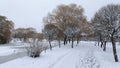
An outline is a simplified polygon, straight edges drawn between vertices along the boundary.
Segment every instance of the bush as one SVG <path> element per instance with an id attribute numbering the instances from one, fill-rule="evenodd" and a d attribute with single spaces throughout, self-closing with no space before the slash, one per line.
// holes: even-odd
<path id="1" fill-rule="evenodd" d="M 43 50 L 43 49 L 42 45 L 32 43 L 31 42 L 30 47 L 27 48 L 27 50 L 28 56 L 33 57 L 33 58 L 40 57 L 40 55 Z"/>

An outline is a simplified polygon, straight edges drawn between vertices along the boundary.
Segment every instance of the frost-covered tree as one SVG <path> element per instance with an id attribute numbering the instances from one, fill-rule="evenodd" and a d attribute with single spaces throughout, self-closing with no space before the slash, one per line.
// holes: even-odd
<path id="1" fill-rule="evenodd" d="M 92 20 L 92 25 L 91 23 L 92 27 L 92 30 L 93 28 L 95 40 L 99 41 L 98 42 L 98 47 L 99 45 L 99 44 L 102 40 L 102 33 L 103 29 L 100 24 L 100 21 L 97 20 L 99 20 L 99 16 L 97 12 Z M 95 43 L 95 45 L 96 45 L 96 44 Z"/>
<path id="2" fill-rule="evenodd" d="M 113 50 L 113 54 L 114 56 L 115 62 L 118 62 L 118 58 L 116 48 L 116 39 L 119 35 L 120 29 L 120 5 L 108 5 L 104 7 L 103 7 L 97 12 L 96 13 L 92 21 L 95 25 L 93 26 L 95 26 L 97 31 L 101 31 L 99 32 L 104 36 L 105 36 L 109 37 L 112 43 Z"/>
<path id="3" fill-rule="evenodd" d="M 74 23 L 71 23 L 67 24 L 65 31 L 64 32 L 64 33 L 68 38 L 69 39 L 73 40 L 72 41 L 72 45 L 71 46 L 73 49 L 73 44 L 75 36 L 78 34 L 79 34 L 80 30 L 78 24 Z"/>
<path id="4" fill-rule="evenodd" d="M 44 27 L 43 31 L 43 35 L 46 36 L 44 37 L 48 39 L 50 47 L 50 50 L 52 50 L 52 48 L 51 41 L 56 38 L 57 38 L 57 32 L 58 34 L 57 29 L 57 27 L 53 24 L 49 23 L 51 24 L 46 24 Z"/>

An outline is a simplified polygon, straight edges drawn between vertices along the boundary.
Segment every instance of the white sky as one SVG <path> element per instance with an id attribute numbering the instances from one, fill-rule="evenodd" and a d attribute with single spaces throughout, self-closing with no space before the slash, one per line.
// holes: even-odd
<path id="1" fill-rule="evenodd" d="M 84 13 L 87 17 L 88 20 L 90 20 L 93 16 L 96 11 L 103 6 L 107 5 L 108 4 L 120 4 L 120 0 L 0 0 L 0 15 L 6 16 L 8 19 L 12 20 L 15 24 L 15 28 L 22 27 L 33 27 L 37 29 L 37 31 L 41 32 L 41 30 L 43 26 L 42 20 L 44 16 L 45 17 L 46 16 L 48 12 L 50 12 L 58 6 L 56 5 L 64 4 L 68 4 L 75 3 L 82 6 L 85 10 L 85 13 Z"/>

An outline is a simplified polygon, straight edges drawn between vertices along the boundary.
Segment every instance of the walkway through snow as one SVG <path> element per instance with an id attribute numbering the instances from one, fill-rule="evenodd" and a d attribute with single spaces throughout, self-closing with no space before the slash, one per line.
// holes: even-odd
<path id="1" fill-rule="evenodd" d="M 75 47 L 74 49 L 70 49 L 72 50 L 63 55 L 59 58 L 57 59 L 59 60 L 55 60 L 57 61 L 53 63 L 48 67 L 51 68 L 100 68 L 100 66 L 93 53 L 94 51 L 94 47 L 90 46 L 86 46 L 82 45 L 82 46 Z M 80 58 L 79 60 L 77 59 Z M 83 54 L 82 52 L 83 50 Z"/>
<path id="2" fill-rule="evenodd" d="M 94 48 L 92 47 L 91 46 L 85 56 L 81 58 L 81 56 L 79 62 L 76 66 L 76 68 L 100 68 L 100 66 L 93 53 L 94 52 Z"/>

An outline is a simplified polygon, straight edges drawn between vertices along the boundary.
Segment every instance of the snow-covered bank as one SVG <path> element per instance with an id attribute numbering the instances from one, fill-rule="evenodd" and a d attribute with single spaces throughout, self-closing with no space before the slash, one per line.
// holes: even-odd
<path id="1" fill-rule="evenodd" d="M 117 49 L 117 53 L 119 61 L 119 62 L 116 62 L 115 63 L 113 54 L 112 49 L 112 44 L 111 43 L 107 43 L 107 48 L 106 52 L 103 52 L 102 49 L 98 48 L 94 48 L 96 49 L 96 52 L 94 52 L 95 56 L 97 59 L 98 60 L 99 60 L 100 65 L 101 63 L 102 68 L 120 68 L 120 45 L 118 42 L 116 47 Z"/>

